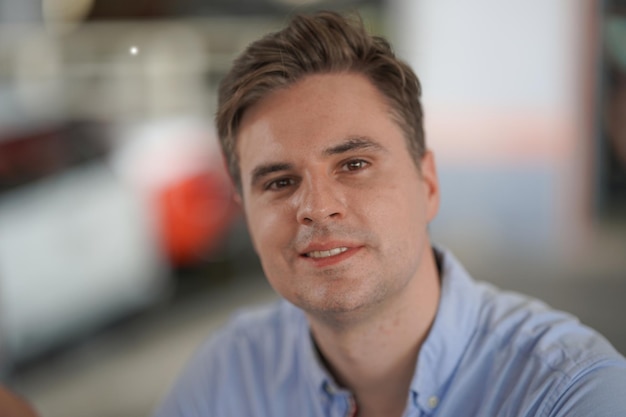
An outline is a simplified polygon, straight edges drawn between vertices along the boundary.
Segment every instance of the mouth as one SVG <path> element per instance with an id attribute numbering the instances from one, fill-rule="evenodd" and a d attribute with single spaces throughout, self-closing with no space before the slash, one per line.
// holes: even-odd
<path id="1" fill-rule="evenodd" d="M 319 268 L 334 266 L 344 262 L 360 251 L 361 245 L 344 245 L 346 244 L 337 242 L 335 243 L 328 243 L 320 245 L 311 246 L 305 249 L 300 255 L 302 260 L 305 260 L 310 265 Z"/>
<path id="2" fill-rule="evenodd" d="M 303 254 L 303 256 L 315 259 L 320 259 L 327 258 L 338 255 L 347 251 L 349 249 L 346 247 L 339 247 L 326 250 L 316 250 L 308 252 Z"/>

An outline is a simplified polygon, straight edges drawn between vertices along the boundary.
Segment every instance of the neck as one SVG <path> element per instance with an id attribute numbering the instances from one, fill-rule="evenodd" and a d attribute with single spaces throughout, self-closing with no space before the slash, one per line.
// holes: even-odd
<path id="1" fill-rule="evenodd" d="M 348 389 L 354 394 L 359 410 L 359 416 L 365 417 L 371 415 L 400 416 L 406 406 L 408 392 L 415 368 L 419 351 L 430 329 L 438 307 L 440 288 L 438 275 L 432 250 L 427 248 L 415 278 L 397 296 L 377 308 L 375 312 L 363 316 L 361 320 L 352 319 L 332 322 L 326 317 L 321 319 L 309 315 L 312 333 L 320 353 L 328 368 L 339 384 Z"/>

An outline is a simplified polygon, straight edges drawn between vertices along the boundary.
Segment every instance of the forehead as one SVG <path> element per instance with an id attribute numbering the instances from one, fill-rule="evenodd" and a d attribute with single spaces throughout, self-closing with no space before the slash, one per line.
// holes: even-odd
<path id="1" fill-rule="evenodd" d="M 241 164 L 250 156 L 255 156 L 261 150 L 270 150 L 277 152 L 306 149 L 312 150 L 315 145 L 326 146 L 322 139 L 329 141 L 337 141 L 349 136 L 372 136 L 371 131 L 388 129 L 390 124 L 395 124 L 385 98 L 368 79 L 359 74 L 349 73 L 335 73 L 311 75 L 288 87 L 271 93 L 246 111 L 242 119 L 237 140 L 237 151 Z"/>

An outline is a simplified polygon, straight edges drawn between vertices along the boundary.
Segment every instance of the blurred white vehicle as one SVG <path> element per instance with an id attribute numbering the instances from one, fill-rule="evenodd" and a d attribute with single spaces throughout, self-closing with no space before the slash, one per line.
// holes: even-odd
<path id="1" fill-rule="evenodd" d="M 26 360 L 78 335 L 154 303 L 167 294 L 172 282 L 172 270 L 207 261 L 207 257 L 221 246 L 237 213 L 232 202 L 230 185 L 221 161 L 215 139 L 205 124 L 193 118 L 174 118 L 141 123 L 111 132 L 103 125 L 73 123 L 10 135 L 0 136 L 0 367 Z"/>
<path id="2" fill-rule="evenodd" d="M 56 128 L 0 138 L 0 346 L 2 350 L 1 365 L 5 367 L 38 354 L 70 337 L 145 306 L 161 297 L 167 287 L 169 272 L 157 236 L 153 211 L 136 191 L 119 179 L 107 162 L 102 144 L 82 128 Z"/>

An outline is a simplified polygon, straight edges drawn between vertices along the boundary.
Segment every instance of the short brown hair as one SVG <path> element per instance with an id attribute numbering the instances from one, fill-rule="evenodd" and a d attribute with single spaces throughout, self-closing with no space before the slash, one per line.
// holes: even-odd
<path id="1" fill-rule="evenodd" d="M 393 116 L 404 132 L 409 150 L 418 166 L 425 151 L 425 144 L 422 120 L 423 116 L 420 100 L 421 89 L 418 78 L 407 64 L 396 57 L 389 43 L 382 37 L 369 35 L 360 18 L 349 18 L 334 12 L 325 11 L 310 15 L 297 15 L 293 17 L 287 27 L 253 42 L 234 62 L 230 71 L 220 83 L 216 121 L 219 140 L 232 178 L 236 186 L 241 190 L 240 168 L 236 148 L 236 138 L 244 112 L 272 92 L 290 86 L 307 75 L 338 72 L 353 72 L 365 75 L 387 99 Z"/>

